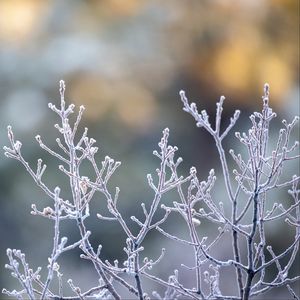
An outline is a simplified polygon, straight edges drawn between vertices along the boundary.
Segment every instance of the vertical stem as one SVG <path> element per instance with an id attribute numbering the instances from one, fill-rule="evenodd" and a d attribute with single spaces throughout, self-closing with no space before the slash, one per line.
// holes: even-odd
<path id="1" fill-rule="evenodd" d="M 251 285 L 253 279 L 255 274 L 254 270 L 253 257 L 253 239 L 255 235 L 257 227 L 257 223 L 258 205 L 258 198 L 259 192 L 257 189 L 257 183 L 256 186 L 253 198 L 254 205 L 253 210 L 252 230 L 248 239 L 247 248 L 248 246 L 248 271 L 246 284 L 244 289 L 243 300 L 248 300 L 250 295 Z M 256 172 L 256 180 L 258 180 L 258 169 Z"/>
<path id="2" fill-rule="evenodd" d="M 77 156 L 72 135 L 70 131 L 64 133 L 65 141 L 66 141 L 69 149 L 70 159 L 70 170 L 71 174 L 76 176 L 70 176 L 70 185 L 72 193 L 74 204 L 76 206 L 77 214 L 77 224 L 79 228 L 80 234 L 82 238 L 86 235 L 86 230 L 81 216 L 82 212 L 80 210 L 80 204 L 81 198 L 80 194 L 79 181 L 80 176 L 79 171 L 78 160 Z M 98 263 L 93 260 L 94 267 L 99 275 L 104 281 L 106 285 L 108 290 L 111 294 L 116 300 L 121 300 L 119 295 L 107 277 L 102 267 Z M 86 238 L 84 241 L 84 247 L 90 257 L 97 257 L 91 245 Z"/>
<path id="3" fill-rule="evenodd" d="M 145 221 L 144 225 L 139 232 L 137 236 L 134 240 L 134 248 L 135 250 L 139 248 L 149 230 L 152 220 L 153 217 L 161 199 L 162 194 L 162 190 L 165 182 L 165 174 L 166 160 L 164 157 L 161 163 L 161 164 L 159 180 L 156 195 L 155 193 L 154 199 L 151 206 L 150 211 Z M 139 295 L 140 300 L 143 300 L 143 294 L 142 287 L 139 274 L 139 254 L 137 251 L 136 254 L 134 261 L 135 261 L 135 279 Z"/>
<path id="4" fill-rule="evenodd" d="M 52 253 L 51 256 L 51 260 L 49 263 L 49 269 L 47 277 L 42 293 L 41 300 L 44 300 L 46 296 L 47 292 L 48 289 L 53 277 L 53 269 L 55 261 L 55 256 L 57 255 L 59 240 L 59 224 L 60 222 L 58 196 L 56 193 L 55 200 L 55 204 L 54 202 L 55 208 L 55 219 L 54 232 L 54 236 L 53 240 L 54 240 Z"/>
<path id="5" fill-rule="evenodd" d="M 243 298 L 241 299 L 245 300 L 248 300 L 250 295 L 251 285 L 254 275 L 254 274 L 253 270 L 248 270 L 248 272 L 246 284 L 244 291 Z"/>
<path id="6" fill-rule="evenodd" d="M 232 220 L 231 220 L 234 225 L 237 225 L 237 221 L 236 217 L 237 213 L 237 203 L 236 199 L 233 194 L 232 189 L 231 183 L 229 175 L 229 171 L 227 162 L 225 154 L 225 152 L 222 145 L 221 140 L 217 135 L 214 135 L 214 137 L 220 158 L 223 174 L 228 195 L 232 203 Z M 233 249 L 234 257 L 237 262 L 240 262 L 240 253 L 238 243 L 238 233 L 233 228 L 232 230 L 232 245 Z M 243 296 L 243 277 L 242 272 L 240 268 L 236 268 L 236 276 L 237 284 L 239 288 L 239 294 L 242 299 Z"/>
<path id="7" fill-rule="evenodd" d="M 148 231 L 153 217 L 155 212 L 156 211 L 162 196 L 162 192 L 165 182 L 165 178 L 166 174 L 165 170 L 166 164 L 167 163 L 165 158 L 164 157 L 161 163 L 159 180 L 157 190 L 148 215 L 146 219 L 143 227 L 142 227 L 135 240 L 135 242 L 138 248 L 144 239 Z"/>
<path id="8" fill-rule="evenodd" d="M 186 198 L 185 200 L 184 194 L 180 185 L 178 187 L 178 192 L 180 196 L 181 201 L 188 207 L 187 214 L 187 224 L 188 226 L 191 239 L 194 244 L 199 245 L 200 243 L 195 227 L 193 223 L 190 204 L 188 204 Z M 197 293 L 203 298 L 201 299 L 205 299 L 201 289 L 201 266 L 199 260 L 199 254 L 198 256 L 199 250 L 199 246 L 194 246 L 194 258 L 196 266 L 196 275 Z"/>
<path id="9" fill-rule="evenodd" d="M 138 246 L 135 242 L 134 247 L 134 249 L 136 252 L 134 260 L 135 278 L 137 288 L 140 300 L 143 300 L 143 292 L 140 278 L 139 273 L 139 255 L 138 251 L 136 251 L 138 248 Z"/>

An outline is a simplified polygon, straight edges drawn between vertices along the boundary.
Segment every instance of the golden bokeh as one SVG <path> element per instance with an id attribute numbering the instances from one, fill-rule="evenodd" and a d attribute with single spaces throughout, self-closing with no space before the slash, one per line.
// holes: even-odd
<path id="1" fill-rule="evenodd" d="M 126 82 L 107 80 L 99 77 L 86 75 L 75 79 L 68 88 L 70 91 L 70 99 L 78 106 L 84 102 L 84 103 L 87 108 L 85 112 L 85 117 L 94 122 L 104 119 L 107 114 L 114 114 L 120 122 L 129 127 L 138 131 L 143 131 L 153 124 L 155 120 L 155 113 L 157 108 L 157 104 L 152 94 L 146 89 L 136 84 L 135 85 L 130 81 Z"/>
<path id="2" fill-rule="evenodd" d="M 17 43 L 26 42 L 24 41 L 30 42 L 28 39 L 35 29 L 35 28 L 39 23 L 39 19 L 48 2 L 49 1 L 27 0 L 11 0 L 7 1 L 0 1 L 0 41 L 7 42 Z"/>

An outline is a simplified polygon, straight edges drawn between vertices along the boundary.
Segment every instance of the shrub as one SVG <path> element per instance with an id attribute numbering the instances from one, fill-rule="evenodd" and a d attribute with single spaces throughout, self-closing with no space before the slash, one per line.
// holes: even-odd
<path id="1" fill-rule="evenodd" d="M 282 179 L 287 161 L 299 159 L 299 154 L 294 154 L 300 145 L 296 141 L 293 145 L 290 140 L 292 130 L 300 118 L 296 116 L 291 123 L 283 121 L 284 128 L 280 129 L 274 150 L 269 150 L 269 128 L 271 121 L 276 115 L 269 106 L 269 86 L 265 84 L 262 111 L 250 116 L 252 126 L 247 133 L 235 133 L 236 137 L 246 150 L 242 156 L 233 150 L 229 151 L 238 168 L 230 171 L 227 161 L 227 155 L 223 147 L 223 141 L 238 119 L 240 112 L 236 110 L 226 130 L 221 130 L 222 111 L 225 97 L 221 97 L 216 109 L 215 126 L 211 125 L 207 112 L 203 110 L 199 113 L 195 103 L 189 103 L 183 91 L 180 92 L 183 109 L 194 117 L 197 125 L 207 131 L 214 139 L 220 159 L 226 190 L 224 203 L 215 198 L 212 192 L 216 179 L 214 169 L 210 171 L 206 180 L 200 181 L 195 167 L 191 167 L 189 176 L 180 176 L 177 169 L 183 158 L 174 158 L 178 148 L 168 144 L 169 131 L 166 127 L 158 144 L 158 150 L 152 153 L 161 161 L 156 175 L 147 174 L 148 183 L 154 194 L 150 207 L 142 202 L 143 220 L 131 215 L 131 220 L 139 226 L 138 234 L 134 234 L 118 207 L 119 187 L 113 191 L 108 187 L 111 177 L 121 163 L 107 156 L 101 163 L 97 163 L 95 140 L 87 136 L 87 127 L 78 140 L 77 131 L 85 107 L 80 106 L 76 120 L 72 126 L 69 119 L 75 108 L 73 104 L 66 106 L 64 97 L 65 91 L 65 83 L 60 81 L 60 109 L 49 102 L 49 108 L 59 116 L 61 124 L 55 126 L 63 138 L 55 140 L 63 152 L 58 153 L 50 149 L 43 141 L 40 136 L 36 136 L 39 146 L 63 163 L 58 167 L 68 178 L 72 196 L 69 201 L 62 194 L 60 186 L 51 190 L 42 179 L 46 166 L 40 158 L 37 162 L 37 168 L 33 169 L 22 155 L 21 142 L 15 139 L 12 128 L 8 125 L 8 136 L 11 147 L 4 147 L 6 156 L 17 160 L 22 164 L 38 186 L 53 200 L 53 205 L 40 210 L 33 204 L 31 214 L 49 219 L 54 227 L 53 249 L 48 261 L 46 278 L 42 278 L 40 266 L 37 270 L 31 269 L 26 261 L 25 256 L 20 250 L 7 249 L 8 263 L 6 267 L 21 285 L 21 289 L 10 291 L 3 289 L 3 293 L 19 299 L 86 299 L 90 298 L 105 299 L 121 299 L 125 290 L 131 294 L 132 298 L 145 299 L 152 297 L 159 299 L 248 299 L 267 292 L 276 287 L 285 286 L 292 298 L 299 299 L 291 284 L 298 280 L 300 276 L 291 276 L 289 272 L 295 261 L 299 247 L 300 231 L 299 184 L 300 178 L 297 174 L 287 180 Z M 176 243 L 182 244 L 193 249 L 194 257 L 194 266 L 182 266 L 195 274 L 192 288 L 185 286 L 180 279 L 180 271 L 176 270 L 166 280 L 152 274 L 150 270 L 155 267 L 163 259 L 167 259 L 164 248 L 158 258 L 152 259 L 143 256 L 144 242 L 149 232 L 155 230 Z M 120 263 L 116 259 L 113 264 L 102 258 L 101 252 L 102 244 L 95 250 L 90 241 L 91 232 L 87 228 L 86 219 L 90 217 L 90 203 L 97 191 L 105 197 L 109 215 L 96 214 L 100 222 L 117 221 L 127 237 L 125 247 L 126 259 Z M 61 255 L 78 247 L 82 250 L 81 258 L 90 262 L 97 274 L 98 285 L 88 290 L 84 291 L 73 283 L 71 279 L 67 281 L 74 294 L 73 296 L 63 295 L 62 289 L 63 279 L 58 260 Z M 275 221 L 286 222 L 295 233 L 293 242 L 281 253 L 275 253 L 266 236 L 265 225 Z M 163 223 L 173 214 L 177 214 L 184 219 L 190 237 L 181 238 L 162 228 Z M 60 227 L 65 220 L 74 220 L 81 239 L 70 245 L 67 238 L 61 236 Z M 228 268 L 235 270 L 235 280 L 232 284 L 232 295 L 225 295 L 220 285 L 220 276 Z M 213 254 L 213 249 L 219 246 L 225 237 L 232 239 L 232 257 L 226 260 Z M 271 191 L 286 187 L 291 201 L 289 206 L 272 202 L 269 198 Z M 217 225 L 218 229 L 213 236 L 205 236 L 200 228 L 202 219 Z M 163 195 L 172 190 L 177 191 L 180 200 L 169 206 L 163 203 Z M 145 289 L 145 283 L 148 279 L 165 288 L 164 295 Z M 82 174 L 81 166 L 84 161 L 89 161 L 94 171 L 94 175 Z M 268 281 L 266 275 L 269 268 L 276 266 L 276 276 Z M 158 219 L 157 215 L 161 208 L 165 213 Z M 230 207 L 229 213 L 224 207 Z M 267 209 L 271 202 L 271 209 Z M 54 287 L 58 282 L 58 288 Z"/>

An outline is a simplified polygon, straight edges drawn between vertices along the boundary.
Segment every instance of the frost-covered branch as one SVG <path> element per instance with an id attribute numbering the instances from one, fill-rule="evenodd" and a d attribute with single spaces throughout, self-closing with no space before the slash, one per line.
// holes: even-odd
<path id="1" fill-rule="evenodd" d="M 48 140 L 37 134 L 36 139 L 40 147 L 58 161 L 58 169 L 68 180 L 70 199 L 63 195 L 64 188 L 57 186 L 53 191 L 43 179 L 47 167 L 40 158 L 35 167 L 31 167 L 22 153 L 22 143 L 16 140 L 11 125 L 7 129 L 10 146 L 4 147 L 5 155 L 20 162 L 39 187 L 52 201 L 52 205 L 40 208 L 41 204 L 32 204 L 32 215 L 48 219 L 54 229 L 53 246 L 46 264 L 47 271 L 43 277 L 39 266 L 34 272 L 20 250 L 6 249 L 9 263 L 5 266 L 20 285 L 20 289 L 11 291 L 3 289 L 4 294 L 19 299 L 59 299 L 63 300 L 102 299 L 121 299 L 126 292 L 133 298 L 143 300 L 150 299 L 150 294 L 157 299 L 223 299 L 246 300 L 269 291 L 274 288 L 284 286 L 292 297 L 300 299 L 291 285 L 299 280 L 300 275 L 292 276 L 290 271 L 299 253 L 300 229 L 299 187 L 300 175 L 286 174 L 286 163 L 292 161 L 299 163 L 299 141 L 292 142 L 292 133 L 300 119 L 296 116 L 290 123 L 284 120 L 275 145 L 271 150 L 270 135 L 271 122 L 276 116 L 269 104 L 269 86 L 265 84 L 262 111 L 253 113 L 250 117 L 251 126 L 247 133 L 235 132 L 236 139 L 245 149 L 244 154 L 236 153 L 235 149 L 225 150 L 223 142 L 238 121 L 240 111 L 236 110 L 225 130 L 221 130 L 223 119 L 222 115 L 225 97 L 221 97 L 216 107 L 215 124 L 211 125 L 208 113 L 204 109 L 199 113 L 196 104 L 189 102 L 184 92 L 180 92 L 183 109 L 194 117 L 197 126 L 207 131 L 215 141 L 223 177 L 218 179 L 213 168 L 205 179 L 200 179 L 194 166 L 187 175 L 180 174 L 181 157 L 176 157 L 178 148 L 169 144 L 169 128 L 164 129 L 157 149 L 152 153 L 160 162 L 155 174 L 147 174 L 147 181 L 153 196 L 141 204 L 141 216 L 137 217 L 134 213 L 127 219 L 119 209 L 120 187 L 112 187 L 111 179 L 122 163 L 108 156 L 99 160 L 96 140 L 88 137 L 87 127 L 80 135 L 80 124 L 85 107 L 81 105 L 73 123 L 69 117 L 75 112 L 75 104 L 67 105 L 65 99 L 65 83 L 60 81 L 60 107 L 49 102 L 49 108 L 59 117 L 59 123 L 54 125 L 60 137 L 56 139 L 58 151 L 46 145 Z M 90 241 L 92 234 L 85 221 L 90 217 L 90 203 L 100 194 L 108 212 L 96 214 L 99 222 L 116 222 L 126 236 L 123 259 L 112 262 L 104 259 L 101 250 L 105 245 L 99 244 L 96 250 Z M 194 264 L 180 264 L 180 268 L 166 278 L 154 275 L 162 260 L 169 260 L 168 250 L 160 246 L 160 254 L 144 256 L 146 241 L 150 232 L 156 232 L 176 245 L 181 243 L 191 255 Z M 94 270 L 98 284 L 85 291 L 70 279 L 66 280 L 73 294 L 63 295 L 64 282 L 58 261 L 76 248 L 81 250 L 80 258 L 86 260 Z M 280 222 L 295 233 L 293 241 L 279 254 L 273 249 L 266 232 L 266 223 Z M 79 240 L 69 245 L 67 238 L 61 236 L 61 223 L 71 219 L 80 236 Z M 187 236 L 180 236 L 176 230 L 164 229 L 175 214 L 182 218 L 188 232 Z M 229 268 L 234 269 L 236 276 L 230 295 L 226 295 L 222 289 L 223 272 Z M 219 257 L 217 249 L 229 235 L 232 242 L 232 254 L 230 258 Z M 282 203 L 275 202 L 270 199 L 270 191 L 287 190 L 290 202 L 284 201 L 282 193 Z M 214 191 L 220 180 L 224 181 L 226 190 L 222 199 L 217 199 Z M 171 191 L 178 194 L 178 200 L 170 204 L 165 204 L 164 195 Z M 166 289 L 164 295 L 148 289 L 148 280 Z M 182 282 L 182 270 L 192 274 L 189 288 Z M 210 222 L 217 229 L 215 234 L 205 232 L 205 227 L 201 224 Z M 276 267 L 277 275 L 270 282 L 266 273 L 269 267 Z M 86 173 L 82 163 L 89 163 L 93 172 Z M 227 152 L 237 167 L 231 170 Z M 133 231 L 133 222 L 138 229 Z"/>

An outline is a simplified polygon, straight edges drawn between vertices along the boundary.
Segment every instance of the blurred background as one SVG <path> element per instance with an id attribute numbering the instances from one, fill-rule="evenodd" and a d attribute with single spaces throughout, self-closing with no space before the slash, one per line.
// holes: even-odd
<path id="1" fill-rule="evenodd" d="M 184 160 L 180 172 L 186 176 L 191 165 L 197 167 L 200 180 L 206 178 L 209 170 L 214 167 L 220 175 L 220 166 L 212 138 L 196 126 L 191 116 L 183 112 L 178 93 L 180 89 L 186 90 L 188 98 L 197 103 L 199 110 L 206 109 L 214 120 L 215 103 L 222 94 L 226 96 L 224 120 L 228 119 L 237 108 L 243 112 L 235 130 L 245 130 L 250 124 L 248 117 L 254 110 L 261 110 L 263 83 L 268 82 L 271 88 L 271 105 L 279 115 L 274 124 L 274 144 L 281 119 L 291 120 L 299 111 L 299 0 L 246 0 L 240 1 L 218 0 L 161 1 L 127 0 L 63 0 L 0 0 L 0 146 L 8 145 L 6 126 L 11 124 L 18 139 L 23 142 L 23 155 L 35 169 L 36 159 L 41 157 L 48 165 L 45 178 L 51 189 L 67 181 L 57 168 L 59 163 L 38 147 L 34 137 L 39 133 L 48 145 L 56 149 L 55 139 L 59 134 L 52 125 L 58 122 L 57 116 L 46 107 L 48 102 L 59 104 L 59 80 L 64 79 L 67 86 L 66 97 L 68 101 L 87 108 L 80 128 L 89 127 L 89 136 L 95 138 L 100 147 L 99 162 L 107 154 L 123 163 L 111 180 L 111 188 L 117 185 L 121 188 L 120 209 L 128 219 L 131 214 L 141 215 L 140 203 L 144 202 L 149 206 L 154 195 L 147 185 L 146 173 L 154 173 L 160 162 L 151 154 L 161 137 L 161 131 L 166 127 L 170 127 L 170 143 L 179 147 L 178 153 Z M 2 155 L 0 159 L 0 288 L 19 288 L 3 265 L 7 262 L 5 251 L 8 247 L 24 250 L 33 269 L 40 265 L 46 270 L 47 258 L 51 253 L 53 231 L 51 221 L 29 215 L 32 202 L 40 209 L 52 203 L 38 188 L 17 161 L 9 160 Z M 153 232 L 145 242 L 146 254 L 155 259 L 163 246 L 167 248 L 166 258 L 152 272 L 165 278 L 179 267 L 182 281 L 192 286 L 193 272 L 182 270 L 177 262 L 181 259 L 191 266 L 192 255 L 181 256 L 191 250 L 183 248 Z M 93 234 L 93 243 L 103 243 L 103 256 L 110 260 L 124 258 L 124 237 L 118 225 L 95 220 L 95 213 L 106 208 L 103 197 L 97 194 L 92 205 L 92 217 L 88 224 Z M 74 251 L 61 260 L 65 280 L 71 277 L 84 290 L 96 284 L 95 275 L 89 264 L 78 258 L 79 252 Z M 290 243 L 294 235 L 290 228 L 279 225 L 268 228 L 269 241 L 279 253 Z M 172 217 L 165 225 L 165 229 L 184 238 L 187 232 L 181 218 Z M 288 299 L 289 295 L 284 287 L 258 299 Z M 78 237 L 75 226 L 71 222 L 64 225 L 63 234 L 75 241 Z M 278 200 L 290 204 L 286 191 L 278 191 L 270 201 L 270 206 Z M 221 277 L 224 293 L 232 293 L 233 277 Z M 224 143 L 227 150 L 233 147 L 242 152 L 232 133 Z M 222 258 L 231 256 L 229 236 L 222 244 Z M 207 232 L 216 235 L 215 227 L 204 224 L 198 229 L 201 237 Z M 216 199 L 224 194 L 222 176 L 218 176 Z M 299 163 L 290 166 L 285 176 L 299 173 Z M 168 205 L 177 197 L 172 194 L 164 200 Z M 296 263 L 290 275 L 300 274 Z M 268 277 L 272 278 L 274 270 L 270 269 Z M 295 137 L 300 130 L 297 126 Z M 87 176 L 91 170 L 85 169 Z"/>

